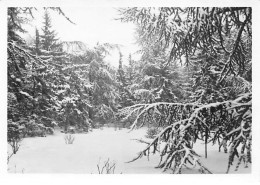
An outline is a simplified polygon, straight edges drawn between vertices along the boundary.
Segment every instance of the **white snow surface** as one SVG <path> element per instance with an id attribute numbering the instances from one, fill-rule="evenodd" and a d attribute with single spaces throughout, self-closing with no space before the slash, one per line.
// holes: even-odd
<path id="1" fill-rule="evenodd" d="M 140 143 L 133 139 L 142 139 L 147 140 L 145 137 L 147 128 L 143 128 L 129 132 L 129 129 L 116 130 L 113 128 L 104 128 L 103 130 L 99 129 L 95 129 L 91 132 L 86 134 L 74 134 L 75 140 L 73 144 L 65 144 L 64 136 L 65 134 L 57 130 L 56 130 L 54 135 L 43 137 L 26 138 L 22 140 L 21 146 L 17 154 L 13 155 L 8 164 L 8 172 L 13 173 L 73 173 L 96 174 L 98 173 L 97 164 L 101 167 L 108 158 L 111 163 L 116 162 L 115 173 L 132 174 L 146 174 L 163 173 L 162 169 L 154 168 L 158 165 L 159 159 L 159 154 L 151 155 L 148 160 L 146 156 L 131 163 L 125 163 L 137 156 L 137 153 L 146 147 L 146 144 Z M 208 156 L 206 160 L 204 157 L 204 144 L 199 142 L 194 147 L 196 152 L 200 155 L 202 163 L 210 170 L 214 173 L 225 173 L 227 168 L 228 153 L 218 152 L 218 147 L 214 146 L 208 145 Z M 234 171 L 237 161 L 237 157 L 231 168 L 229 173 L 251 173 L 251 164 L 248 168 L 244 168 L 244 164 L 242 163 L 238 171 Z M 199 173 L 197 169 L 189 169 L 184 167 L 181 173 Z M 171 173 L 170 170 L 165 173 Z M 8 149 L 10 153 L 10 145 Z"/>

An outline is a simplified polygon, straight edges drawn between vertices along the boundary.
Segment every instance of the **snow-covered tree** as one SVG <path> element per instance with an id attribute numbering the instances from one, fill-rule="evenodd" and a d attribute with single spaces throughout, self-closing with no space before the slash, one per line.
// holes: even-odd
<path id="1" fill-rule="evenodd" d="M 28 22 L 29 18 L 23 15 L 28 14 L 32 16 L 31 11 L 33 10 L 30 8 L 8 8 L 8 45 L 7 47 L 8 55 L 8 117 L 9 123 L 12 125 L 16 124 L 19 126 L 16 128 L 22 128 L 22 127 L 33 114 L 34 106 L 37 101 L 33 96 L 33 86 L 36 84 L 45 84 L 40 77 L 36 79 L 34 76 L 37 76 L 40 71 L 45 68 L 45 63 L 39 59 L 31 53 L 29 48 L 24 40 L 20 35 L 20 34 L 25 32 L 22 25 Z M 46 92 L 41 92 L 39 93 L 43 94 Z M 20 135 L 15 137 L 22 137 Z"/>
<path id="2" fill-rule="evenodd" d="M 39 35 L 37 29 L 36 32 L 35 44 L 29 47 L 20 34 L 27 32 L 23 29 L 23 25 L 28 23 L 33 17 L 33 12 L 36 8 L 8 8 L 8 98 L 8 115 L 9 123 L 16 124 L 22 129 L 23 133 L 18 136 L 20 137 L 40 135 L 44 136 L 46 132 L 52 133 L 54 124 L 57 118 L 56 99 L 57 101 L 57 90 L 52 86 L 56 82 L 60 81 L 61 71 L 65 64 L 63 64 L 64 60 L 64 53 L 61 54 L 53 51 L 47 51 L 43 49 L 39 40 Z M 60 8 L 49 8 L 56 11 L 64 15 Z"/>
<path id="3" fill-rule="evenodd" d="M 125 73 L 123 69 L 123 65 L 122 62 L 123 64 L 122 58 L 123 56 L 121 52 L 119 52 L 119 59 L 118 74 L 118 78 L 120 83 L 123 83 L 119 85 L 123 86 L 127 86 L 126 85 Z"/>
<path id="4" fill-rule="evenodd" d="M 85 99 L 88 103 L 86 110 L 93 127 L 96 122 L 100 122 L 104 123 L 110 121 L 114 119 L 114 115 L 117 110 L 117 106 L 119 97 L 116 81 L 116 70 L 111 67 L 105 60 L 105 56 L 109 54 L 110 50 L 114 49 L 118 47 L 117 45 L 107 44 L 97 44 L 93 49 L 89 49 L 85 47 L 83 43 L 77 43 L 78 47 L 77 48 L 82 52 L 75 53 L 71 53 L 69 56 L 71 64 L 74 66 L 72 73 L 76 73 L 78 79 L 74 85 L 79 87 L 75 89 L 82 89 L 81 95 L 81 99 Z M 69 48 L 67 42 L 66 47 L 68 50 Z M 76 44 L 75 42 L 70 44 Z"/>
<path id="5" fill-rule="evenodd" d="M 116 71 L 110 65 L 106 63 L 104 59 L 106 55 L 110 53 L 108 52 L 116 46 L 108 44 L 104 45 L 97 45 L 94 51 L 95 57 L 90 63 L 89 79 L 93 86 L 93 90 L 91 96 L 91 101 L 94 106 L 93 113 L 93 119 L 97 121 L 102 121 L 100 122 L 108 121 L 114 119 L 114 115 L 117 110 L 117 104 L 119 96 L 116 86 Z"/>
<path id="6" fill-rule="evenodd" d="M 186 67 L 180 64 L 175 61 L 166 66 L 164 65 L 169 57 L 169 53 L 167 48 L 163 45 L 157 42 L 158 35 L 150 35 L 150 38 L 145 37 L 145 35 L 141 25 L 137 25 L 137 42 L 142 50 L 138 51 L 142 54 L 139 63 L 141 63 L 140 68 L 139 75 L 136 80 L 137 83 L 133 84 L 133 89 L 137 97 L 145 102 L 165 101 L 172 102 L 180 102 L 186 100 L 191 93 L 187 86 L 191 86 L 190 80 L 186 77 L 188 74 Z M 142 96 L 149 96 L 150 100 Z"/>
<path id="7" fill-rule="evenodd" d="M 123 65 L 122 57 L 122 53 L 120 51 L 119 53 L 119 57 L 120 55 L 119 62 L 119 66 L 117 72 L 117 78 L 118 88 L 120 96 L 120 100 L 119 104 L 120 104 L 118 108 L 120 108 L 132 105 L 134 104 L 134 98 L 133 94 L 129 88 L 133 82 L 134 78 L 134 67 L 131 59 L 131 55 L 129 58 L 129 66 Z"/>
<path id="8" fill-rule="evenodd" d="M 57 51 L 57 50 L 60 46 L 59 42 L 58 44 L 58 39 L 56 37 L 57 35 L 53 29 L 52 31 L 51 19 L 50 15 L 48 11 L 48 9 L 46 9 L 44 13 L 44 19 L 42 31 L 44 33 L 40 35 L 41 39 L 41 44 L 43 49 L 47 51 Z"/>
<path id="9" fill-rule="evenodd" d="M 35 55 L 39 55 L 40 53 L 40 37 L 38 29 L 36 27 L 35 32 L 35 41 L 34 46 L 35 44 L 34 48 L 35 46 L 35 53 L 34 51 Z"/>
<path id="10" fill-rule="evenodd" d="M 127 118 L 135 114 L 136 118 L 132 128 L 140 127 L 147 123 L 153 122 L 164 128 L 147 147 L 142 151 L 138 155 L 133 161 L 145 155 L 157 152 L 157 147 L 162 142 L 166 143 L 160 155 L 161 159 L 160 163 L 158 167 L 166 169 L 172 169 L 174 173 L 181 173 L 182 168 L 190 165 L 194 166 L 199 165 L 199 170 L 203 173 L 212 173 L 200 162 L 199 157 L 193 149 L 193 144 L 199 139 L 205 141 L 205 147 L 209 141 L 222 147 L 223 143 L 229 143 L 229 157 L 227 170 L 227 174 L 240 147 L 238 167 L 243 159 L 246 165 L 251 162 L 252 121 L 251 64 L 251 20 L 252 12 L 251 8 L 243 7 L 223 8 L 209 7 L 201 8 L 197 7 L 177 8 L 170 7 L 162 8 L 123 8 L 119 10 L 122 16 L 122 21 L 128 21 L 135 22 L 141 29 L 142 37 L 147 41 L 154 39 L 156 44 L 158 44 L 165 48 L 167 58 L 161 61 L 162 69 L 169 67 L 177 60 L 181 61 L 185 59 L 184 65 L 188 67 L 194 80 L 194 98 L 192 103 L 177 103 L 162 102 L 152 103 L 146 102 L 121 109 L 121 114 Z M 152 69 L 153 73 L 150 77 L 154 78 L 156 72 L 161 69 L 156 66 Z"/>
<path id="11" fill-rule="evenodd" d="M 132 55 L 130 54 L 129 53 L 128 62 L 128 66 L 126 68 L 126 78 L 129 84 L 132 84 L 135 76 L 135 63 L 134 65 L 135 61 L 132 59 Z"/>

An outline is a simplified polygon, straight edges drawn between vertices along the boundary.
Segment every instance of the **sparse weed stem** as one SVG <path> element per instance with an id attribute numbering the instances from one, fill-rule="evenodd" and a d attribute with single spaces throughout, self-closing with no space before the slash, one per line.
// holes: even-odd
<path id="1" fill-rule="evenodd" d="M 71 134 L 66 134 L 64 137 L 65 143 L 68 144 L 73 144 L 74 140 L 75 140 L 75 136 L 74 136 Z"/>
<path id="2" fill-rule="evenodd" d="M 104 162 L 103 166 L 99 166 L 101 165 L 99 163 L 97 164 L 98 174 L 114 174 L 115 172 L 116 163 L 115 162 L 111 162 L 108 160 L 110 160 L 108 157 L 107 161 Z"/>

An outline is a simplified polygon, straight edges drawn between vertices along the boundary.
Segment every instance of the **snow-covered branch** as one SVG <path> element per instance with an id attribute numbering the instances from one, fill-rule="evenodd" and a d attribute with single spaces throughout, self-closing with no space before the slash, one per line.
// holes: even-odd
<path id="1" fill-rule="evenodd" d="M 119 112 L 126 118 L 132 115 L 136 116 L 135 120 L 132 125 L 132 129 L 141 127 L 152 119 L 158 124 L 163 119 L 163 124 L 156 125 L 165 128 L 148 144 L 146 148 L 139 153 L 134 159 L 128 162 L 132 162 L 146 155 L 149 155 L 151 150 L 153 154 L 157 152 L 157 148 L 162 142 L 166 144 L 161 152 L 161 161 L 158 167 L 166 170 L 170 168 L 176 173 L 181 173 L 181 169 L 189 164 L 198 164 L 201 171 L 209 173 L 211 172 L 199 162 L 198 156 L 192 148 L 193 145 L 200 136 L 202 140 L 206 133 L 208 137 L 212 137 L 212 141 L 219 139 L 227 140 L 232 143 L 228 165 L 228 169 L 233 161 L 234 156 L 238 146 L 243 141 L 247 142 L 247 141 L 251 136 L 251 105 L 252 93 L 247 93 L 236 99 L 233 100 L 202 105 L 193 104 L 169 103 L 162 102 L 149 104 L 139 104 L 124 108 Z M 209 135 L 211 131 L 214 135 Z M 250 147 L 248 147 L 249 152 L 250 154 Z M 221 128 L 214 132 L 217 128 Z"/>

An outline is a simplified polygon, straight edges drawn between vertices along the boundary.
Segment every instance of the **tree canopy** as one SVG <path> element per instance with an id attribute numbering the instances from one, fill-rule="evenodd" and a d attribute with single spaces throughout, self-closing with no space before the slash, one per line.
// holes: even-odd
<path id="1" fill-rule="evenodd" d="M 167 142 L 161 156 L 161 160 L 158 167 L 166 169 L 172 169 L 174 173 L 181 173 L 181 169 L 188 164 L 199 165 L 201 172 L 211 173 L 199 160 L 198 156 L 193 149 L 193 145 L 198 139 L 205 141 L 205 146 L 209 141 L 220 146 L 227 142 L 231 145 L 229 153 L 228 172 L 238 148 L 242 148 L 237 168 L 243 159 L 247 163 L 251 162 L 251 143 L 252 137 L 251 133 L 252 111 L 252 80 L 251 76 L 252 66 L 251 58 L 252 24 L 252 9 L 245 7 L 218 8 L 214 7 L 189 7 L 183 8 L 175 7 L 149 8 L 134 8 L 120 8 L 121 21 L 136 23 L 141 44 L 144 50 L 143 58 L 147 63 L 145 73 L 150 76 L 148 82 L 162 71 L 164 73 L 178 61 L 186 77 L 186 82 L 189 92 L 184 98 L 187 102 L 182 103 L 179 96 L 176 102 L 170 103 L 162 99 L 162 102 L 146 102 L 121 109 L 121 113 L 127 119 L 131 114 L 136 116 L 132 128 L 140 127 L 147 123 L 155 123 L 156 126 L 163 127 L 161 132 L 134 160 L 150 153 L 156 153 L 157 147 L 161 141 Z M 149 56 L 148 52 L 154 50 L 158 51 Z M 160 60 L 155 60 L 159 57 L 165 57 Z M 169 76 L 163 76 L 170 80 Z M 162 54 L 158 55 L 160 50 Z M 176 81 L 176 76 L 173 81 Z"/>
<path id="2" fill-rule="evenodd" d="M 82 42 L 78 41 L 68 42 L 58 39 L 58 34 L 52 27 L 51 17 L 48 11 L 55 11 L 72 23 L 60 8 L 45 8 L 43 27 L 35 29 L 35 37 L 32 44 L 27 43 L 20 33 L 25 33 L 24 27 L 33 17 L 34 8 L 13 8 L 8 8 L 8 37 L 7 48 L 8 60 L 8 142 L 12 145 L 14 154 L 19 150 L 19 143 L 23 137 L 43 136 L 53 133 L 54 127 L 59 126 L 67 132 L 70 126 L 76 127 L 77 131 L 87 132 L 96 125 L 110 122 L 131 123 L 133 129 L 147 125 L 160 130 L 153 139 L 131 162 L 151 153 L 158 153 L 158 146 L 165 142 L 164 148 L 161 152 L 158 167 L 167 170 L 171 169 L 175 173 L 181 173 L 183 168 L 190 165 L 197 166 L 201 173 L 212 173 L 201 161 L 193 146 L 197 141 L 203 141 L 205 145 L 205 156 L 207 151 L 207 144 L 211 143 L 225 149 L 229 148 L 229 158 L 227 166 L 227 174 L 239 151 L 238 169 L 242 161 L 247 165 L 251 163 L 252 125 L 252 8 L 246 7 L 187 7 L 183 8 L 175 7 L 145 7 L 119 8 L 120 20 L 124 22 L 132 22 L 136 24 L 136 40 L 140 47 L 141 59 L 133 60 L 130 53 L 127 61 L 124 61 L 118 45 L 106 43 L 97 45 L 91 49 Z M 118 69 L 112 68 L 105 58 L 113 50 L 119 51 Z M 77 52 L 72 49 L 77 47 Z"/>

